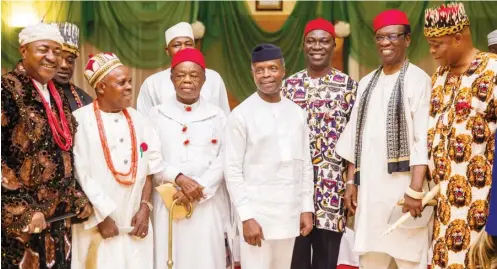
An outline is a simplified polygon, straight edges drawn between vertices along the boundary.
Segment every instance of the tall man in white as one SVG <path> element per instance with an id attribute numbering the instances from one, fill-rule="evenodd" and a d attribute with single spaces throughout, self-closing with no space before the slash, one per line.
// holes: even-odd
<path id="1" fill-rule="evenodd" d="M 205 80 L 205 62 L 202 53 L 195 49 L 187 48 L 177 53 L 173 58 L 171 66 L 171 78 L 176 94 L 172 96 L 162 104 L 151 109 L 149 116 L 162 142 L 162 154 L 164 161 L 180 172 L 177 177 L 166 179 L 174 182 L 182 188 L 184 194 L 183 198 L 200 201 L 194 205 L 192 218 L 175 221 L 173 225 L 173 258 L 175 269 L 191 269 L 195 268 L 212 269 L 226 268 L 226 257 L 224 235 L 229 220 L 227 191 L 224 182 L 222 166 L 221 147 L 224 142 L 224 127 L 226 120 L 225 114 L 220 108 L 209 103 L 199 96 Z M 168 239 L 168 225 L 169 213 L 158 192 L 153 192 L 154 205 L 153 218 L 155 237 L 154 257 L 155 261 L 154 269 L 167 269 Z M 167 182 L 159 180 L 154 184 L 159 185 Z M 180 199 L 184 205 L 188 200 Z"/>
<path id="2" fill-rule="evenodd" d="M 152 207 L 150 200 L 152 189 L 152 174 L 164 175 L 166 178 L 175 177 L 174 170 L 164 168 L 160 151 L 160 143 L 154 129 L 142 115 L 130 107 L 132 98 L 131 87 L 131 79 L 128 68 L 122 65 L 117 56 L 112 53 L 99 53 L 89 60 L 84 74 L 90 84 L 96 91 L 97 99 L 92 103 L 77 110 L 73 114 L 78 123 L 78 127 L 75 138 L 74 152 L 76 177 L 94 207 L 95 213 L 83 224 L 73 225 L 73 249 L 72 269 L 96 268 L 153 269 L 153 234 L 149 218 Z"/>
<path id="3" fill-rule="evenodd" d="M 169 100 L 170 97 L 175 96 L 174 86 L 171 80 L 171 67 L 147 78 L 141 86 L 137 101 L 137 110 L 147 116 L 152 107 L 159 105 Z M 225 85 L 220 75 L 216 71 L 209 69 L 205 69 L 206 80 L 202 90 L 201 95 L 205 100 L 219 107 L 228 115 L 230 111 Z M 193 29 L 190 24 L 185 22 L 181 22 L 168 29 L 165 33 L 166 44 L 165 51 L 169 56 L 173 57 L 179 51 L 185 48 L 195 48 Z"/>
<path id="4" fill-rule="evenodd" d="M 337 145 L 336 152 L 349 162 L 346 192 L 344 196 L 346 208 L 356 214 L 355 225 L 355 251 L 360 254 L 360 266 L 365 269 L 387 269 L 393 259 L 399 269 L 423 269 L 427 267 L 428 234 L 428 224 L 431 214 L 422 208 L 423 187 L 427 185 L 425 179 L 428 158 L 427 147 L 428 114 L 431 83 L 430 77 L 422 70 L 408 61 L 405 54 L 411 39 L 409 22 L 405 13 L 398 10 L 389 10 L 381 13 L 373 20 L 376 44 L 382 65 L 359 82 L 356 104 L 353 109 L 350 120 Z M 401 215 L 402 211 L 411 213 L 415 218 L 423 216 L 415 220 L 411 220 L 388 235 L 382 236 L 389 226 L 391 216 Z M 402 198 L 406 199 L 403 208 L 396 204 Z"/>
<path id="5" fill-rule="evenodd" d="M 280 48 L 271 44 L 260 44 L 252 51 L 252 74 L 258 90 L 238 106 L 229 116 L 226 131 L 225 174 L 227 186 L 239 217 L 239 230 L 243 232 L 240 249 L 242 269 L 290 269 L 293 249 L 296 236 L 309 234 L 312 229 L 312 215 L 314 211 L 313 196 L 313 173 L 309 150 L 309 133 L 304 113 L 298 105 L 280 95 L 282 80 L 285 74 L 284 61 Z"/>

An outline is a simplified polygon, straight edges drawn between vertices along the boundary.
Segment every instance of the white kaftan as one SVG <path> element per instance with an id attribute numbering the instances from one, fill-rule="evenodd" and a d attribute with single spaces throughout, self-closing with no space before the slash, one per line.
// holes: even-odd
<path id="1" fill-rule="evenodd" d="M 191 106 L 192 110 L 188 112 L 183 105 L 176 100 L 176 96 L 171 96 L 163 104 L 156 106 L 150 111 L 149 118 L 155 127 L 162 142 L 162 154 L 164 161 L 183 174 L 195 180 L 204 187 L 203 193 L 207 197 L 194 206 L 192 218 L 175 221 L 173 225 L 173 253 L 174 269 L 192 269 L 196 268 L 209 269 L 217 269 L 226 268 L 226 253 L 224 237 L 224 233 L 227 232 L 230 218 L 227 193 L 224 181 L 222 167 L 221 147 L 224 142 L 223 136 L 223 130 L 226 120 L 225 114 L 220 108 L 209 103 L 202 98 L 196 103 Z M 154 208 L 153 213 L 153 220 L 155 236 L 155 247 L 154 251 L 155 269 L 166 269 L 168 256 L 168 225 L 169 213 L 158 193 L 154 190 L 153 197 Z M 167 183 L 163 179 L 158 181 L 153 180 L 155 186 Z M 166 179 L 172 183 L 176 177 Z M 188 141 L 187 146 L 184 141 Z"/>
<path id="2" fill-rule="evenodd" d="M 395 258 L 418 263 L 426 268 L 428 245 L 428 224 L 429 216 L 421 221 L 426 222 L 426 226 L 422 223 L 416 228 L 399 227 L 387 236 L 381 236 L 389 227 L 388 221 L 395 204 L 403 197 L 411 181 L 411 172 L 406 172 L 389 174 L 387 167 L 387 140 L 386 136 L 388 103 L 396 81 L 400 71 L 391 75 L 386 75 L 382 72 L 370 100 L 367 117 L 363 133 L 361 163 L 361 181 L 359 186 L 358 201 L 355 222 L 355 240 L 354 251 L 361 255 L 370 252 L 378 252 L 387 254 Z M 404 90 L 404 99 L 406 120 L 408 127 L 410 158 L 410 165 L 426 165 L 428 161 L 427 148 L 427 136 L 429 101 L 431 90 L 431 81 L 429 76 L 415 65 L 410 64 L 405 75 Z M 349 122 L 337 145 L 337 153 L 350 162 L 354 163 L 355 138 L 359 104 L 365 90 L 373 75 L 374 71 L 360 81 L 358 89 L 358 97 Z"/>
<path id="3" fill-rule="evenodd" d="M 171 78 L 171 69 L 168 68 L 147 78 L 142 85 L 137 100 L 137 110 L 144 115 L 148 115 L 150 111 L 154 106 L 159 105 L 167 101 L 171 97 L 175 96 L 175 90 Z M 230 109 L 225 85 L 220 75 L 216 71 L 209 69 L 205 69 L 206 80 L 200 93 L 203 98 L 212 104 L 218 106 L 224 111 L 227 116 L 230 112 Z"/>
<path id="4" fill-rule="evenodd" d="M 127 108 L 135 128 L 138 151 L 142 143 L 146 143 L 149 149 L 138 156 L 138 169 L 135 183 L 130 186 L 121 185 L 114 178 L 107 165 L 104 155 L 94 110 L 94 104 L 92 103 L 79 109 L 73 113 L 78 125 L 74 143 L 75 176 L 94 207 L 94 213 L 85 223 L 73 225 L 72 269 L 84 269 L 90 242 L 94 234 L 99 232 L 97 225 L 107 217 L 112 218 L 120 230 L 119 235 L 102 241 L 98 249 L 97 268 L 148 269 L 153 269 L 153 233 L 151 224 L 149 224 L 148 235 L 143 239 L 127 235 L 125 231 L 130 229 L 132 219 L 140 207 L 142 191 L 147 175 L 154 174 L 158 172 L 169 173 L 162 170 L 164 166 L 160 153 L 160 143 L 154 129 L 142 115 L 132 108 Z M 129 171 L 131 163 L 131 139 L 127 121 L 123 113 L 106 113 L 101 111 L 102 120 L 112 161 L 116 170 L 122 172 Z"/>
<path id="5" fill-rule="evenodd" d="M 226 131 L 225 174 L 227 186 L 234 206 L 240 219 L 237 224 L 242 235 L 241 222 L 253 218 L 260 224 L 266 241 L 288 239 L 293 246 L 293 239 L 300 234 L 300 215 L 304 212 L 314 212 L 313 193 L 313 172 L 309 149 L 309 135 L 305 116 L 300 107 L 284 97 L 279 103 L 269 103 L 263 100 L 256 92 L 239 105 L 229 116 Z M 241 246 L 241 256 L 242 268 L 249 269 L 253 268 L 264 269 L 271 261 L 260 263 L 255 261 L 248 252 L 252 246 Z M 292 251 L 285 251 L 280 258 L 291 260 Z M 278 244 L 268 243 L 269 246 L 277 247 Z M 269 247 L 267 252 L 276 252 Z M 267 255 L 270 260 L 272 255 Z"/>

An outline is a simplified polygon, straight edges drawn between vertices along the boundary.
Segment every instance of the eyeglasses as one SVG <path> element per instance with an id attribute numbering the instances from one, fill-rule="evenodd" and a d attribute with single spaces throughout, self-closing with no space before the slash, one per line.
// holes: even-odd
<path id="1" fill-rule="evenodd" d="M 376 42 L 382 42 L 385 38 L 389 40 L 390 41 L 397 41 L 402 36 L 406 34 L 404 33 L 400 33 L 398 34 L 391 34 L 384 36 L 375 36 Z"/>

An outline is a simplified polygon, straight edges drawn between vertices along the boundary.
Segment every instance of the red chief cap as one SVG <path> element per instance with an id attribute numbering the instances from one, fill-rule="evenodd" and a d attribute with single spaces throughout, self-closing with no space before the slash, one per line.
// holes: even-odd
<path id="1" fill-rule="evenodd" d="M 171 69 L 173 68 L 180 63 L 185 62 L 191 62 L 195 63 L 204 69 L 206 68 L 205 61 L 203 54 L 198 50 L 193 48 L 186 48 L 181 50 L 174 55 L 172 59 L 171 65 Z"/>
<path id="2" fill-rule="evenodd" d="M 373 21 L 373 24 L 374 32 L 376 32 L 380 29 L 386 26 L 393 25 L 410 25 L 409 22 L 407 15 L 402 11 L 394 9 L 390 10 L 388 10 L 384 11 L 377 15 Z"/>
<path id="3" fill-rule="evenodd" d="M 304 37 L 310 32 L 314 30 L 321 30 L 325 31 L 329 33 L 334 37 L 336 37 L 334 26 L 332 23 L 327 20 L 320 18 L 309 21 L 307 24 L 304 31 Z"/>

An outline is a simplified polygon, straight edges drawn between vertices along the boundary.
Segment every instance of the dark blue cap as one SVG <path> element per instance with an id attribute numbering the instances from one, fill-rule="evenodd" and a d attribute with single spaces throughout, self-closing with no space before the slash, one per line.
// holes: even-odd
<path id="1" fill-rule="evenodd" d="M 282 52 L 280 48 L 279 47 L 272 44 L 260 44 L 256 46 L 252 52 L 252 63 L 259 62 L 268 61 L 276 59 L 282 58 Z"/>

